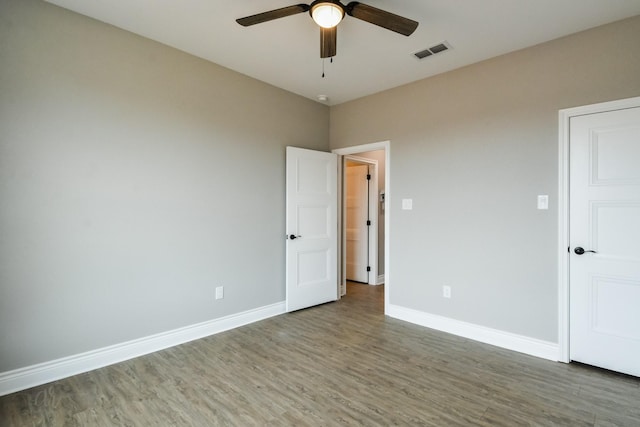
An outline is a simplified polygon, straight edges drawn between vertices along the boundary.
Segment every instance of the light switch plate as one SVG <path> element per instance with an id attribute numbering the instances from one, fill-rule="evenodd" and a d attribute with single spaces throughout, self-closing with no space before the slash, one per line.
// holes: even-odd
<path id="1" fill-rule="evenodd" d="M 402 199 L 402 209 L 405 210 L 412 210 L 412 199 Z"/>
<path id="2" fill-rule="evenodd" d="M 537 200 L 537 208 L 540 210 L 548 210 L 549 206 L 549 196 L 547 195 L 538 195 Z"/>

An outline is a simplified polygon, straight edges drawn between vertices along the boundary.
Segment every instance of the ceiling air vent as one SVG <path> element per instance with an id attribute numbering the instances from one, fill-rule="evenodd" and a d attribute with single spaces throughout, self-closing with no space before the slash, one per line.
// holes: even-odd
<path id="1" fill-rule="evenodd" d="M 413 54 L 416 58 L 421 59 L 449 50 L 452 47 L 446 42 L 442 42 L 438 44 Z"/>

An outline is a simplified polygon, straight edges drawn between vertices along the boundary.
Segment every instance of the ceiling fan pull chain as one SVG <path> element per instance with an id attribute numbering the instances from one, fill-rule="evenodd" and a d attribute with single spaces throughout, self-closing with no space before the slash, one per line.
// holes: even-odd
<path id="1" fill-rule="evenodd" d="M 325 59 L 327 58 L 322 58 L 322 78 L 325 78 Z M 332 65 L 333 61 L 333 57 L 330 57 L 330 62 Z"/>

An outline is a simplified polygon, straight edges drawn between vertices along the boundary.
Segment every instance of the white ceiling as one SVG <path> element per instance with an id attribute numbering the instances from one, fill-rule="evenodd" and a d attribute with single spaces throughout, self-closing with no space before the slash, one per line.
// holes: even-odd
<path id="1" fill-rule="evenodd" d="M 321 78 L 323 63 L 319 56 L 319 30 L 308 14 L 304 13 L 244 28 L 234 21 L 238 18 L 294 4 L 293 0 L 46 0 L 52 3 L 157 41 L 314 100 L 321 94 L 329 97 L 327 104 L 334 105 L 467 65 L 479 61 L 593 27 L 640 14 L 640 0 L 365 0 L 361 2 L 419 21 L 420 25 L 412 36 L 406 37 L 348 16 L 339 24 L 337 54 L 332 64 L 325 60 L 325 78 Z M 453 47 L 450 51 L 419 61 L 411 54 L 446 40 Z"/>

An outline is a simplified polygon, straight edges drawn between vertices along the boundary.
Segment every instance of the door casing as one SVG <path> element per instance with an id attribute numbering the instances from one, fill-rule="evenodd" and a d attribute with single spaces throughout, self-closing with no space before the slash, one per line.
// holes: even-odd
<path id="1" fill-rule="evenodd" d="M 570 355 L 569 340 L 570 334 L 569 307 L 570 301 L 569 296 L 570 288 L 569 265 L 569 194 L 570 128 L 569 124 L 572 117 L 631 108 L 640 107 L 640 97 L 625 99 L 589 105 L 559 110 L 559 127 L 558 202 L 558 309 L 558 338 L 559 350 L 558 361 L 570 363 Z"/>
<path id="2" fill-rule="evenodd" d="M 385 276 L 384 297 L 384 310 L 386 315 L 388 312 L 390 291 L 392 284 L 391 272 L 389 258 L 390 258 L 391 218 L 392 204 L 391 177 L 391 143 L 390 140 L 331 150 L 340 156 L 351 155 L 368 151 L 385 150 L 385 207 L 384 224 L 385 228 L 384 235 L 385 239 L 384 244 L 384 272 Z M 339 212 L 343 209 L 342 205 L 344 196 L 341 191 L 343 185 L 342 180 L 342 173 L 339 173 L 338 182 L 339 193 L 338 206 Z M 338 287 L 342 282 L 345 273 L 344 269 L 340 266 Z M 338 252 L 339 254 L 339 265 L 343 264 L 344 255 L 339 244 Z M 342 216 L 339 214 L 339 229 L 342 229 Z"/>

